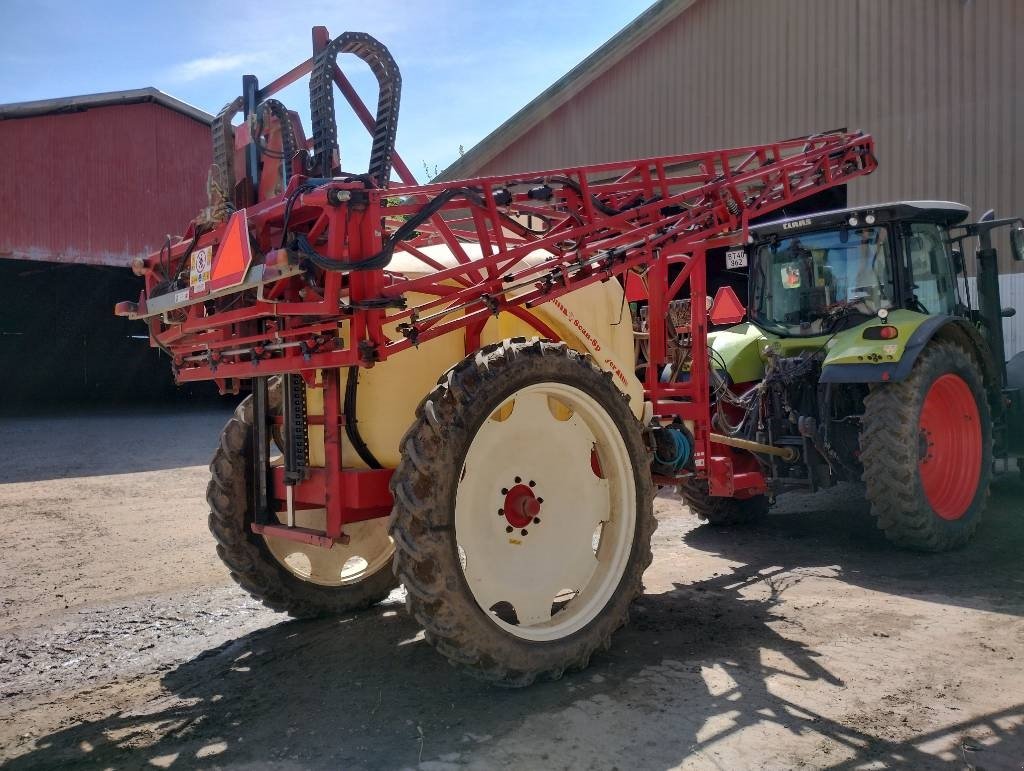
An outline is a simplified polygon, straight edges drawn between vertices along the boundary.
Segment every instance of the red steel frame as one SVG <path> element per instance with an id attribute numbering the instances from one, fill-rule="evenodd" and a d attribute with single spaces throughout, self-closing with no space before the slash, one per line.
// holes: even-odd
<path id="1" fill-rule="evenodd" d="M 147 284 L 137 306 L 123 303 L 118 312 L 148 320 L 152 344 L 170 353 L 177 381 L 216 380 L 223 390 L 237 390 L 238 380 L 295 372 L 324 385 L 327 465 L 293 488 L 297 507 L 327 506 L 327 533 L 292 532 L 287 536 L 327 546 L 342 537 L 344 523 L 384 515 L 390 509 L 389 470 L 347 470 L 340 452 L 339 367 L 369 367 L 439 335 L 464 334 L 467 354 L 478 348 L 482 326 L 493 316 L 506 312 L 526 322 L 543 338 L 559 337 L 530 310 L 597 281 L 625 280 L 628 271 L 644 274 L 648 290 L 650 353 L 644 389 L 655 416 L 694 421 L 696 473 L 709 475 L 713 493 L 743 496 L 763 491 L 764 481 L 751 456 L 711 443 L 705 256 L 713 248 L 746 244 L 748 220 L 872 171 L 876 164 L 869 134 L 834 132 L 800 139 L 740 148 L 420 185 L 396 154 L 393 163 L 402 182 L 381 190 L 346 176 L 315 180 L 295 175 L 283 194 L 257 203 L 232 216 L 246 218 L 253 263 L 265 270 L 260 286 L 213 300 L 193 290 L 177 291 L 175 307 L 155 314 L 148 308 L 169 278 L 163 265 L 181 264 L 196 249 L 213 248 L 214 273 L 227 248 L 222 242 L 230 222 L 196 235 L 196 223 L 166 254 L 153 254 L 137 267 Z M 414 257 L 424 268 L 412 276 L 389 270 L 387 264 L 368 270 L 295 268 L 305 255 L 280 247 L 288 207 L 287 233 L 304 235 L 317 254 L 342 266 L 379 254 L 398 227 L 432 203 L 436 209 L 408 239 L 394 244 L 394 253 Z M 665 324 L 669 303 L 688 296 L 692 303 L 692 371 L 688 382 L 660 383 L 657 375 L 669 358 Z M 334 80 L 366 127 L 372 128 L 372 117 L 340 70 L 335 69 Z M 315 55 L 258 92 L 264 99 L 311 71 Z M 430 244 L 446 244 L 457 264 L 444 266 L 422 251 Z M 273 499 L 284 500 L 281 474 L 272 475 Z M 329 40 L 325 28 L 314 29 L 314 53 Z M 547 224 L 541 231 L 520 224 L 526 214 Z M 251 140 L 243 125 L 235 135 L 239 149 Z M 430 298 L 414 307 L 404 305 L 412 293 Z M 384 328 L 397 322 L 402 335 L 389 337 Z M 467 244 L 479 245 L 480 256 L 473 256 Z M 338 335 L 341 323 L 349 322 L 344 339 Z"/>

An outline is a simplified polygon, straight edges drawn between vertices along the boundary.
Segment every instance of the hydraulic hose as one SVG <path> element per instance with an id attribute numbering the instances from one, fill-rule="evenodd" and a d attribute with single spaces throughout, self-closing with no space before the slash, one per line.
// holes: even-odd
<path id="1" fill-rule="evenodd" d="M 348 367 L 348 376 L 346 384 L 344 402 L 344 418 L 346 435 L 358 455 L 369 468 L 374 469 L 382 468 L 380 463 L 369 449 L 358 430 L 356 415 L 357 394 L 359 366 Z"/>

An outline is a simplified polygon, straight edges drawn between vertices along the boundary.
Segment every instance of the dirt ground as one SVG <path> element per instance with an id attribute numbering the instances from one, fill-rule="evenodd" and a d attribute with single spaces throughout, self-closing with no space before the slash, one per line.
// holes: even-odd
<path id="1" fill-rule="evenodd" d="M 701 525 L 674 497 L 659 497 L 655 558 L 631 624 L 586 671 L 520 691 L 495 690 L 444 664 L 402 609 L 400 591 L 371 612 L 332 620 L 295 623 L 267 611 L 234 587 L 216 558 L 205 521 L 206 463 L 227 412 L 142 413 L 0 420 L 0 702 L 0 766 L 6 769 L 53 768 L 568 768 L 572 769 L 765 768 L 1024 768 L 1024 486 L 1014 474 L 997 481 L 985 523 L 973 545 L 954 554 L 927 556 L 897 552 L 874 530 L 856 488 L 841 488 L 823 497 L 783 498 L 767 522 L 754 528 L 716 530 Z"/>

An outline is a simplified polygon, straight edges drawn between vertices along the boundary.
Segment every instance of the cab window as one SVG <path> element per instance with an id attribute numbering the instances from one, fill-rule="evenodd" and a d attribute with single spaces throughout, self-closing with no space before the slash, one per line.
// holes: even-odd
<path id="1" fill-rule="evenodd" d="M 947 248 L 940 229 L 936 224 L 911 223 L 908 230 L 907 247 L 913 285 L 913 291 L 920 307 L 916 309 L 931 314 L 952 314 L 955 308 L 956 298 L 956 289 Z"/>

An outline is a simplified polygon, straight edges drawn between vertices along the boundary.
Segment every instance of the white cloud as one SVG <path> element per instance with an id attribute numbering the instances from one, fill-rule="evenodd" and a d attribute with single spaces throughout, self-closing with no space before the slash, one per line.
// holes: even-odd
<path id="1" fill-rule="evenodd" d="M 183 62 L 171 68 L 168 74 L 169 78 L 178 82 L 187 82 L 199 80 L 218 73 L 238 71 L 241 67 L 254 61 L 259 58 L 250 54 L 219 54 L 211 56 L 198 58 Z"/>

